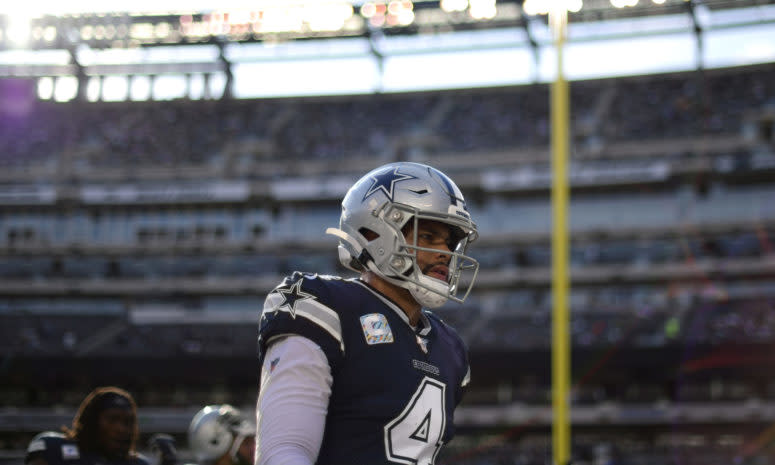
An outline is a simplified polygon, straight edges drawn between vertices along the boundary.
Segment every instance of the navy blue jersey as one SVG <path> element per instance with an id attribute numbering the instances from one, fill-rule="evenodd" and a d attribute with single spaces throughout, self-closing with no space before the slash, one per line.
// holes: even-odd
<path id="1" fill-rule="evenodd" d="M 317 465 L 433 464 L 442 444 L 449 441 L 454 434 L 453 413 L 462 396 L 469 374 L 466 348 L 457 333 L 434 314 L 424 310 L 417 329 L 412 328 L 405 313 L 389 299 L 359 280 L 296 273 L 287 278 L 267 296 L 259 327 L 259 356 L 262 366 L 264 356 L 273 339 L 291 334 L 304 336 L 318 344 L 327 356 L 333 379 L 323 440 Z"/>
<path id="2" fill-rule="evenodd" d="M 25 459 L 25 464 L 36 458 L 43 458 L 48 465 L 149 465 L 149 461 L 141 455 L 136 455 L 124 460 L 108 460 L 100 455 L 81 451 L 74 440 L 66 438 L 63 434 L 55 432 L 44 432 L 35 436 L 28 446 Z"/>

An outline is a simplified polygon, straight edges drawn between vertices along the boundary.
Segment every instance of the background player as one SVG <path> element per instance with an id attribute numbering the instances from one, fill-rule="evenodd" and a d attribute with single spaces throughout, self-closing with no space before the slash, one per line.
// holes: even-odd
<path id="1" fill-rule="evenodd" d="M 117 387 L 100 387 L 91 392 L 82 402 L 73 420 L 71 428 L 63 427 L 63 433 L 51 431 L 41 433 L 34 437 L 28 447 L 24 464 L 33 465 L 149 465 L 149 460 L 136 452 L 135 447 L 138 436 L 137 408 L 133 397 L 126 391 Z"/>

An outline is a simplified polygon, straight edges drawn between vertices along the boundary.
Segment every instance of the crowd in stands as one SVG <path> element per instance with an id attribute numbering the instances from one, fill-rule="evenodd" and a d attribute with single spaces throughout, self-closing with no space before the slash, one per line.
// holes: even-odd
<path id="1" fill-rule="evenodd" d="M 549 87 L 543 83 L 510 88 L 341 98 L 95 103 L 66 103 L 36 102 L 18 111 L 3 111 L 0 127 L 0 165 L 13 166 L 70 163 L 73 168 L 147 165 L 155 166 L 216 165 L 244 157 L 285 160 L 343 159 L 360 156 L 411 158 L 417 154 L 459 152 L 548 146 L 549 138 Z M 718 70 L 647 77 L 611 79 L 574 83 L 571 92 L 574 128 L 579 137 L 606 141 L 643 140 L 718 134 L 739 135 L 751 113 L 775 104 L 775 70 L 771 64 L 732 72 Z"/>
<path id="2" fill-rule="evenodd" d="M 4 316 L 0 347 L 5 355 L 4 384 L 0 392 L 0 406 L 70 406 L 75 394 L 98 377 L 113 377 L 129 385 L 146 406 L 187 407 L 211 396 L 234 404 L 257 388 L 250 380 L 258 374 L 249 366 L 256 352 L 255 323 L 190 323 L 163 321 L 157 324 L 139 324 L 120 317 L 48 315 L 34 317 L 23 315 Z M 760 369 L 772 361 L 768 351 L 775 334 L 772 303 L 747 302 L 690 310 L 671 328 L 670 317 L 660 316 L 654 319 L 615 317 L 608 315 L 572 316 L 572 349 L 583 362 L 574 375 L 573 405 L 595 405 L 605 401 L 651 405 L 661 402 L 690 402 L 745 401 L 749 399 L 775 400 L 775 382 Z M 466 340 L 478 360 L 478 375 L 465 401 L 470 405 L 518 402 L 530 405 L 544 405 L 550 401 L 550 383 L 530 367 L 534 360 L 549 356 L 551 318 L 543 316 L 534 318 L 489 320 L 485 334 Z M 16 376 L 9 368 L 17 360 L 60 360 L 60 370 L 33 371 L 46 382 L 30 384 L 29 374 Z M 499 382 L 492 381 L 486 354 L 508 352 L 516 370 Z M 620 362 L 610 363 L 609 356 L 624 353 L 635 368 L 623 368 Z M 201 375 L 211 369 L 224 373 L 217 383 Z M 85 369 L 90 363 L 102 367 L 97 374 Z M 482 323 L 483 316 L 474 314 L 472 324 Z M 51 385 L 62 386 L 59 390 L 39 389 Z M 724 376 L 724 370 L 732 370 L 735 376 Z"/>
<path id="3" fill-rule="evenodd" d="M 632 308 L 620 313 L 599 312 L 575 313 L 570 323 L 574 347 L 580 349 L 591 347 L 648 348 L 678 345 L 691 346 L 695 345 L 732 343 L 745 344 L 766 344 L 775 338 L 775 319 L 772 315 L 775 309 L 771 298 L 737 302 L 699 303 L 690 310 L 679 310 L 673 313 Z M 507 348 L 513 350 L 532 350 L 549 348 L 551 338 L 551 312 L 538 310 L 531 315 L 512 315 L 506 307 L 504 316 L 493 316 L 481 329 L 464 331 L 476 347 Z M 455 322 L 460 320 L 453 315 L 449 319 Z"/>
<path id="4" fill-rule="evenodd" d="M 139 228 L 138 237 L 127 237 L 130 221 L 125 218 L 95 220 L 85 228 L 95 231 L 87 245 L 104 245 L 148 247 L 147 254 L 119 253 L 119 249 L 101 253 L 96 250 L 85 255 L 51 254 L 48 245 L 68 245 L 67 233 L 57 228 L 53 216 L 17 227 L 0 225 L 0 234 L 4 231 L 6 237 L 0 237 L 0 245 L 12 250 L 18 246 L 28 246 L 24 254 L 6 256 L 0 263 L 0 278 L 100 278 L 229 277 L 274 276 L 292 268 L 304 271 L 314 269 L 326 274 L 335 274 L 339 271 L 337 259 L 330 254 L 329 243 L 302 247 L 294 246 L 297 242 L 280 239 L 295 225 L 268 221 L 266 227 L 277 240 L 267 240 L 265 232 L 258 235 L 231 233 L 240 219 L 233 219 L 217 226 L 221 233 L 212 237 L 200 240 L 179 236 L 176 232 L 183 229 L 172 224 L 166 225 L 167 234 L 149 239 L 143 235 L 148 229 Z M 643 268 L 656 265 L 682 265 L 689 266 L 721 260 L 754 259 L 769 256 L 775 252 L 775 232 L 769 224 L 760 224 L 737 230 L 670 232 L 666 230 L 651 234 L 618 234 L 612 229 L 613 235 L 589 233 L 572 238 L 569 264 L 574 268 L 597 267 Z M 480 230 L 495 237 L 471 249 L 471 254 L 480 264 L 482 270 L 526 270 L 546 268 L 551 265 L 551 248 L 548 237 L 538 239 L 528 235 L 503 237 L 507 229 L 484 226 Z M 333 210 L 327 218 L 311 223 L 307 234 L 318 239 L 328 223 L 334 223 L 337 215 Z M 498 209 L 492 208 L 479 218 L 481 224 L 493 221 Z M 47 236 L 54 233 L 61 244 L 51 244 Z M 21 230 L 29 231 L 30 241 L 20 236 Z M 235 250 L 218 249 L 223 244 L 233 245 Z M 141 224 L 148 221 L 139 216 L 134 221 Z M 82 240 L 73 235 L 71 241 Z M 178 247 L 171 252 L 167 247 Z M 124 233 L 116 234 L 122 228 Z"/>
<path id="5" fill-rule="evenodd" d="M 254 297 L 252 311 L 247 309 L 236 312 L 242 315 L 237 321 L 217 321 L 219 312 L 185 311 L 173 306 L 157 306 L 162 313 L 152 310 L 128 309 L 141 315 L 143 311 L 156 323 L 135 322 L 126 314 L 69 314 L 17 312 L 3 315 L 2 341 L 0 345 L 5 352 L 27 357 L 58 356 L 72 357 L 88 354 L 99 357 L 182 358 L 239 356 L 250 357 L 255 353 L 255 333 L 261 300 Z M 739 344 L 765 346 L 775 339 L 775 310 L 773 296 L 736 300 L 698 300 L 685 308 L 670 306 L 658 309 L 624 306 L 616 312 L 597 307 L 572 307 L 570 327 L 573 346 L 575 350 L 685 348 Z M 475 301 L 460 308 L 444 308 L 437 311 L 441 317 L 460 328 L 460 333 L 469 345 L 479 350 L 507 350 L 516 352 L 547 351 L 551 346 L 551 312 L 546 308 L 527 306 L 518 308 L 496 307 L 494 312 L 476 305 Z M 201 318 L 199 323 L 183 323 L 179 318 Z M 166 308 L 173 313 L 165 320 L 162 310 Z M 222 313 L 224 320 L 235 313 Z"/>
<path id="6" fill-rule="evenodd" d="M 631 80 L 617 87 L 617 92 L 627 96 L 628 105 L 612 105 L 609 123 L 605 128 L 606 135 L 618 139 L 646 139 L 658 137 L 679 137 L 688 134 L 713 134 L 728 132 L 733 128 L 738 129 L 751 110 L 772 103 L 772 71 L 763 73 L 762 79 L 746 73 L 732 73 L 715 76 L 698 73 L 685 79 L 664 79 L 661 86 L 656 86 L 648 79 Z"/>
<path id="7" fill-rule="evenodd" d="M 749 451 L 738 435 L 701 430 L 695 431 L 674 431 L 646 438 L 631 434 L 607 435 L 603 433 L 595 435 L 575 435 L 571 449 L 571 464 L 578 465 L 727 465 L 732 464 L 749 465 L 769 465 L 773 463 L 772 453 L 760 448 Z M 553 448 L 550 437 L 533 433 L 525 433 L 518 427 L 500 433 L 482 437 L 461 444 L 453 442 L 441 453 L 440 460 L 441 465 L 546 465 L 552 463 Z"/>
<path id="8" fill-rule="evenodd" d="M 764 226 L 753 232 L 705 232 L 683 237 L 656 236 L 632 238 L 580 237 L 572 246 L 571 263 L 575 282 L 570 296 L 573 341 L 578 348 L 608 346 L 658 347 L 674 344 L 717 344 L 728 342 L 764 343 L 775 338 L 775 318 L 772 306 L 775 290 L 765 275 L 743 278 L 698 272 L 697 265 L 720 260 L 748 260 L 752 266 L 772 255 L 772 231 Z M 122 283 L 165 280 L 185 290 L 204 282 L 227 282 L 232 279 L 261 279 L 274 284 L 287 269 L 309 270 L 340 275 L 340 268 L 328 248 L 303 250 L 292 247 L 269 252 L 223 253 L 190 250 L 186 253 L 121 254 L 113 251 L 106 254 L 49 256 L 48 252 L 38 256 L 6 256 L 0 263 L 0 277 L 7 280 L 51 281 L 51 297 L 18 296 L 0 300 L 8 348 L 37 353 L 73 353 L 88 335 L 139 308 L 170 308 L 215 314 L 229 310 L 256 317 L 264 290 L 256 288 L 253 293 L 238 292 L 229 298 L 214 299 L 198 293 L 182 298 L 127 295 Z M 549 285 L 550 244 L 539 240 L 523 244 L 494 241 L 471 250 L 482 264 L 478 287 L 462 307 L 449 305 L 439 312 L 459 329 L 470 344 L 479 347 L 504 347 L 516 350 L 532 350 L 548 347 L 552 301 Z M 99 350 L 147 355 L 154 352 L 221 355 L 235 349 L 253 352 L 254 327 L 217 327 L 187 328 L 179 325 L 153 329 L 129 325 L 118 330 L 114 342 Z M 108 295 L 99 297 L 59 296 L 61 282 L 98 283 Z M 545 274 L 528 285 L 495 284 L 503 273 L 512 273 L 517 282 L 530 283 L 528 276 L 536 272 Z M 626 268 L 647 281 L 604 285 L 621 278 Z M 654 265 L 671 265 L 660 272 L 646 273 Z M 77 325 L 68 315 L 80 315 Z M 236 349 L 234 341 L 243 341 L 242 349 Z M 587 276 L 593 270 L 597 279 Z"/>

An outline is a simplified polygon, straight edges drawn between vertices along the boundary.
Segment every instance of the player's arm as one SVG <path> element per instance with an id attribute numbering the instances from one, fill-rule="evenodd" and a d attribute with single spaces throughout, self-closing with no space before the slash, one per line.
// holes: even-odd
<path id="1" fill-rule="evenodd" d="M 292 334 L 270 344 L 261 368 L 261 384 L 257 407 L 256 465 L 312 465 L 316 461 L 322 441 L 332 382 L 331 370 L 326 356 L 321 348 L 310 339 Z"/>

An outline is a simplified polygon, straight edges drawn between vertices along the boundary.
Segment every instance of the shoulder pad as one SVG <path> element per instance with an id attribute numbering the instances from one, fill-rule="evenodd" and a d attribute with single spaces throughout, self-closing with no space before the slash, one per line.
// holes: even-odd
<path id="1" fill-rule="evenodd" d="M 28 446 L 25 457 L 24 463 L 28 463 L 33 460 L 39 457 L 43 458 L 46 462 L 52 465 L 60 464 L 81 459 L 79 448 L 76 442 L 60 433 L 52 432 L 45 432 L 39 434 L 32 439 Z"/>
<path id="2" fill-rule="evenodd" d="M 42 432 L 33 437 L 27 448 L 27 452 L 34 452 L 49 449 L 59 444 L 70 441 L 64 434 L 52 431 L 45 431 L 47 432 Z"/>
<path id="3" fill-rule="evenodd" d="M 339 352 L 344 352 L 344 345 L 339 314 L 331 304 L 332 296 L 337 293 L 336 288 L 342 280 L 334 277 L 294 272 L 268 294 L 265 300 L 259 326 L 259 350 L 267 345 L 273 338 L 293 334 L 304 336 L 315 342 L 325 350 L 329 347 Z M 334 355 L 327 352 L 329 356 Z"/>
<path id="4" fill-rule="evenodd" d="M 63 433 L 54 431 L 44 431 L 34 436 L 32 440 L 45 438 L 60 439 L 64 440 L 67 438 L 66 437 Z"/>

